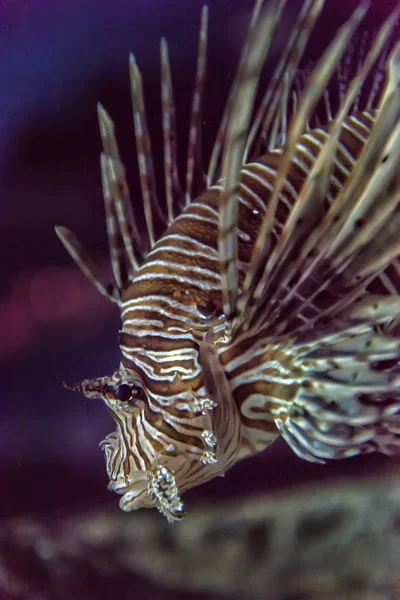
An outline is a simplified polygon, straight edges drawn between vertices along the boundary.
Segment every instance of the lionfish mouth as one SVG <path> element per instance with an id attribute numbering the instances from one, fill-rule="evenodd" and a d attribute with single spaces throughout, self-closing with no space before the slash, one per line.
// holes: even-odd
<path id="1" fill-rule="evenodd" d="M 135 472 L 134 477 L 125 475 L 120 463 L 116 464 L 116 456 L 120 453 L 120 443 L 119 435 L 115 432 L 107 436 L 100 444 L 100 448 L 105 452 L 107 473 L 110 479 L 108 489 L 122 496 L 118 505 L 123 511 L 128 512 L 142 508 L 156 508 L 170 521 L 180 520 L 183 515 L 183 505 L 180 499 L 177 483 L 173 472 L 166 466 L 158 465 L 149 470 Z"/>
<path id="2" fill-rule="evenodd" d="M 113 491 L 122 496 L 119 504 L 120 508 L 126 512 L 130 512 L 142 508 L 152 508 L 156 507 L 169 521 L 173 521 L 181 519 L 183 515 L 183 505 L 180 499 L 175 478 L 171 471 L 167 467 L 159 466 L 154 469 L 143 473 L 144 477 L 130 484 L 122 484 L 118 480 L 109 482 L 108 489 Z"/>
<path id="3" fill-rule="evenodd" d="M 151 502 L 148 494 L 148 487 L 146 478 L 143 480 L 135 481 L 134 483 L 121 485 L 118 481 L 110 481 L 107 487 L 110 490 L 122 496 L 119 503 L 121 509 L 127 512 L 146 506 L 150 507 L 154 507 L 154 502 Z"/>

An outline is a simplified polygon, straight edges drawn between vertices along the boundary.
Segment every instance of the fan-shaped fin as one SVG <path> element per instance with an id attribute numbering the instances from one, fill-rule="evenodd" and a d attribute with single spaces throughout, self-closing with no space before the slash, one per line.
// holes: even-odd
<path id="1" fill-rule="evenodd" d="M 346 328 L 340 332 L 323 336 L 314 335 L 312 342 L 297 341 L 292 349 L 296 352 L 296 364 L 301 364 L 297 392 L 289 409 L 277 408 L 273 410 L 278 428 L 292 449 L 301 457 L 314 462 L 325 462 L 325 459 L 341 458 L 378 451 L 389 454 L 400 447 L 399 425 L 400 405 L 398 398 L 400 383 L 400 370 L 386 365 L 397 364 L 400 357 L 400 339 L 387 336 L 367 325 Z M 397 297 L 396 306 L 397 315 L 399 310 Z"/>
<path id="2" fill-rule="evenodd" d="M 280 295 L 285 305 L 290 301 L 307 275 L 312 275 L 314 267 L 324 256 L 316 250 L 314 240 L 318 238 L 325 244 L 333 228 L 338 238 L 347 230 L 350 244 L 357 232 L 354 228 L 354 223 L 361 225 L 362 210 L 366 211 L 372 200 L 361 193 L 362 188 L 359 182 L 354 187 L 354 201 L 359 212 L 358 217 L 349 218 L 351 214 L 347 213 L 348 220 L 344 220 L 343 212 L 337 219 L 338 212 L 337 205 L 341 202 L 342 194 L 338 196 L 326 214 L 324 208 L 324 201 L 328 194 L 330 179 L 333 165 L 336 160 L 339 138 L 346 114 L 358 91 L 384 46 L 385 40 L 394 26 L 396 15 L 392 15 L 382 28 L 369 53 L 362 68 L 350 85 L 338 115 L 331 127 L 325 144 L 301 191 L 275 250 L 276 259 L 275 272 L 279 274 L 282 287 L 274 294 L 270 295 L 270 308 L 274 305 L 275 299 Z M 363 153 L 358 159 L 346 184 L 342 191 L 343 194 L 362 161 Z M 293 252 L 297 254 L 297 259 L 291 261 L 285 274 L 285 260 Z M 394 210 L 393 198 L 387 198 L 388 210 Z M 364 145 L 364 153 L 369 144 L 373 142 L 373 132 L 370 132 L 370 140 Z M 379 180 L 379 191 L 382 192 L 385 184 L 381 176 Z M 311 251 L 316 258 L 304 264 Z M 384 217 L 384 206 L 379 205 L 378 213 Z M 325 288 L 329 280 L 328 273 L 325 273 L 324 282 Z M 367 221 L 364 231 L 373 225 Z M 297 284 L 288 283 L 295 278 Z M 263 315 L 267 318 L 268 309 Z M 337 227 L 340 221 L 342 228 Z"/>
<path id="3" fill-rule="evenodd" d="M 323 94 L 308 122 L 308 129 L 324 128 L 335 119 L 349 87 L 355 76 L 361 69 L 365 61 L 368 51 L 374 43 L 375 36 L 366 30 L 354 35 L 336 68 L 328 88 L 324 90 Z M 377 104 L 382 91 L 385 74 L 385 67 L 389 52 L 393 45 L 395 36 L 391 34 L 387 39 L 379 59 L 373 68 L 363 86 L 356 94 L 351 111 L 354 114 L 365 111 L 371 112 L 377 108 Z M 311 61 L 297 70 L 293 78 L 290 97 L 288 102 L 285 106 L 280 100 L 281 111 L 284 105 L 286 116 L 296 114 L 300 98 L 303 94 L 311 73 L 315 67 L 315 63 Z M 257 147 L 264 148 L 269 151 L 275 148 L 265 125 L 260 131 L 261 135 L 255 132 Z M 285 142 L 285 135 L 280 135 L 282 146 Z M 254 152 L 254 160 L 261 154 Z"/>
<path id="4" fill-rule="evenodd" d="M 269 382 L 267 402 L 279 430 L 296 453 L 306 459 L 321 462 L 328 458 L 342 458 L 377 450 L 389 453 L 400 446 L 400 338 L 395 335 L 400 317 L 400 300 L 389 270 L 400 253 L 400 177 L 398 167 L 400 161 L 400 43 L 394 50 L 387 64 L 387 82 L 376 110 L 354 114 L 354 106 L 360 103 L 360 94 L 367 79 L 372 77 L 369 90 L 374 90 L 366 104 L 376 106 L 375 90 L 382 84 L 377 73 L 399 15 L 400 7 L 389 16 L 376 36 L 357 73 L 339 91 L 340 105 L 335 115 L 328 101 L 327 112 L 333 116 L 328 127 L 319 131 L 307 131 L 309 121 L 367 9 L 367 3 L 361 3 L 330 45 L 311 74 L 309 82 L 298 98 L 298 105 L 288 131 L 286 147 L 259 160 L 259 173 L 277 164 L 276 177 L 243 286 L 235 305 L 235 295 L 229 293 L 239 276 L 228 272 L 229 265 L 238 265 L 235 245 L 237 166 L 248 124 L 232 118 L 226 129 L 223 163 L 229 158 L 223 184 L 226 196 L 222 195 L 220 250 L 225 314 L 234 317 L 230 351 L 241 341 L 263 340 L 272 365 L 275 345 L 284 356 L 278 375 L 267 363 L 254 376 Z M 286 220 L 273 232 L 278 219 L 278 205 L 295 172 L 297 179 Z M 248 382 L 252 376 L 252 368 L 246 372 L 243 361 L 241 374 Z M 268 124 L 276 127 L 277 114 Z M 373 292 L 374 286 L 383 289 L 383 294 Z M 347 77 L 345 60 L 342 83 Z M 231 109 L 234 115 L 235 97 Z"/>
<path id="5" fill-rule="evenodd" d="M 320 215 L 320 222 L 309 233 L 305 232 L 303 242 L 296 246 L 291 245 L 291 252 L 295 247 L 296 258 L 290 262 L 285 273 L 283 261 L 277 264 L 279 271 L 279 288 L 275 277 L 274 286 L 278 291 L 268 299 L 269 308 L 275 307 L 274 311 L 265 310 L 263 317 L 271 322 L 288 312 L 288 307 L 295 297 L 303 297 L 303 301 L 291 305 L 291 312 L 301 313 L 309 307 L 318 295 L 326 289 L 338 289 L 339 301 L 325 303 L 325 308 L 320 314 L 316 313 L 315 318 L 325 317 L 329 314 L 336 314 L 363 291 L 370 282 L 381 274 L 400 252 L 399 237 L 400 223 L 398 207 L 400 179 L 397 166 L 400 159 L 400 98 L 396 83 L 398 75 L 392 68 L 391 81 L 387 87 L 393 90 L 390 94 L 386 94 L 373 129 L 345 186 L 325 215 Z M 400 45 L 390 61 L 393 67 L 400 52 Z M 288 329 L 284 319 L 280 318 L 280 332 Z M 314 279 L 314 284 L 304 293 L 304 284 Z M 293 230 L 293 221 L 287 231 Z"/>
<path id="6" fill-rule="evenodd" d="M 275 220 L 278 203 L 288 176 L 289 170 L 297 149 L 301 137 L 305 130 L 308 119 L 333 73 L 336 66 L 361 20 L 363 19 L 367 9 L 366 3 L 362 3 L 353 13 L 347 23 L 343 25 L 334 39 L 322 56 L 311 76 L 309 83 L 290 126 L 286 145 L 279 162 L 279 168 L 276 179 L 273 192 L 269 201 L 265 216 L 255 243 L 251 264 L 243 285 L 243 291 L 239 300 L 237 308 L 238 317 L 236 326 L 240 326 L 243 319 L 249 324 L 251 318 L 265 292 L 271 276 L 271 272 L 280 255 L 276 252 L 270 253 L 270 239 Z M 324 172 L 324 181 L 328 175 Z"/>

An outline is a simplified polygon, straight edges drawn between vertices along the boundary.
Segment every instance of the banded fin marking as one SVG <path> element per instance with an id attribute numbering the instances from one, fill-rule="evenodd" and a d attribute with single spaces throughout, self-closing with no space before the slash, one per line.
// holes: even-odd
<path id="1" fill-rule="evenodd" d="M 172 84 L 171 71 L 167 41 L 162 37 L 160 45 L 161 69 L 162 122 L 164 141 L 164 169 L 165 185 L 168 220 L 169 225 L 179 213 L 183 206 L 183 199 L 184 195 L 180 184 L 177 161 L 177 148 L 176 115 Z"/>
<path id="2" fill-rule="evenodd" d="M 141 250 L 141 239 L 136 224 L 133 213 L 132 203 L 126 178 L 124 165 L 121 161 L 117 143 L 114 132 L 114 123 L 102 105 L 98 103 L 98 117 L 100 130 L 103 146 L 103 157 L 101 161 L 103 188 L 107 180 L 112 199 L 111 201 L 118 220 L 118 224 L 127 257 L 131 267 L 128 271 L 130 276 L 138 269 L 143 260 L 143 256 Z"/>
<path id="3" fill-rule="evenodd" d="M 329 286 L 341 273 L 347 283 L 347 291 L 343 290 L 340 300 L 326 309 L 319 317 L 325 317 L 329 314 L 336 314 L 357 297 L 375 277 L 379 277 L 381 273 L 400 252 L 400 246 L 398 241 L 399 217 L 397 212 L 399 176 L 396 166 L 400 159 L 400 95 L 397 91 L 397 98 L 392 98 L 389 105 L 383 104 L 379 115 L 350 179 L 324 219 L 309 237 L 299 252 L 299 258 L 291 267 L 292 276 L 298 271 L 301 275 L 282 300 L 281 309 L 287 304 L 307 277 L 311 276 L 323 259 L 329 261 L 330 269 L 320 287 L 315 289 L 297 309 L 301 311 L 321 292 Z M 387 153 L 387 145 L 384 141 L 388 138 L 394 152 L 388 154 L 388 160 L 379 165 L 379 160 Z M 317 256 L 306 265 L 306 258 L 312 250 Z M 285 286 L 289 286 L 289 277 L 282 280 Z M 385 250 L 382 249 L 381 239 L 386 239 Z M 391 87 L 396 90 L 396 84 L 392 81 Z M 395 78 L 400 76 L 400 69 L 397 75 L 392 74 Z M 392 111 L 397 102 L 397 111 Z M 396 53 L 400 56 L 400 45 Z M 366 170 L 371 165 L 372 172 Z M 390 131 L 395 128 L 391 137 Z"/>
<path id="4" fill-rule="evenodd" d="M 393 11 L 381 28 L 358 72 L 339 93 L 341 103 L 322 146 L 295 200 L 278 241 L 271 252 L 268 244 L 282 190 L 313 111 L 367 10 L 368 3 L 363 1 L 339 32 L 311 75 L 289 129 L 287 146 L 283 150 L 271 200 L 257 241 L 250 269 L 237 302 L 238 310 L 231 333 L 234 345 L 247 331 L 285 342 L 293 362 L 293 372 L 287 383 L 290 400 L 286 405 L 276 402 L 272 410 L 278 429 L 295 452 L 303 458 L 317 462 L 377 451 L 389 453 L 400 446 L 399 432 L 400 406 L 398 399 L 400 384 L 400 370 L 394 363 L 400 360 L 400 340 L 389 334 L 393 320 L 398 325 L 400 305 L 398 296 L 378 296 L 365 289 L 376 278 L 382 278 L 385 271 L 400 253 L 400 214 L 398 210 L 400 177 L 396 168 L 400 161 L 400 43 L 389 58 L 387 82 L 375 118 L 374 114 L 363 114 L 359 124 L 355 117 L 348 117 L 351 108 L 360 101 L 360 91 L 374 66 L 378 70 L 399 15 L 400 7 Z M 341 152 L 342 136 L 351 134 L 362 148 L 359 158 L 350 156 L 350 169 L 333 198 L 330 190 L 333 172 Z M 339 292 L 321 306 L 313 305 L 316 296 L 331 285 Z M 236 313 L 229 298 L 224 307 L 227 319 Z M 323 335 L 323 317 L 329 317 L 329 330 Z M 379 77 L 374 72 L 372 86 L 374 93 Z M 315 318 L 307 316 L 306 309 L 315 309 Z M 296 228 L 300 219 L 306 220 L 305 226 Z M 262 250 L 257 257 L 257 243 Z"/>
<path id="5" fill-rule="evenodd" d="M 361 321 L 372 322 L 378 324 L 390 321 L 394 318 L 400 316 L 400 297 L 397 295 L 390 295 L 384 296 L 369 294 L 365 297 L 361 297 L 351 305 L 348 309 L 343 311 L 342 315 L 345 319 Z"/>
<path id="6" fill-rule="evenodd" d="M 252 13 L 251 19 L 236 74 L 235 78 L 228 96 L 213 147 L 208 165 L 207 176 L 208 185 L 211 186 L 217 181 L 217 174 L 220 168 L 222 150 L 225 143 L 228 124 L 238 87 L 238 76 L 241 72 L 243 67 L 243 63 L 253 39 L 260 15 L 264 0 L 256 0 Z"/>
<path id="7" fill-rule="evenodd" d="M 264 297 L 268 296 L 268 308 L 260 303 L 255 315 L 262 313 L 264 322 L 278 319 L 280 323 L 280 331 L 284 329 L 284 319 L 279 319 L 279 307 L 285 307 L 297 292 L 301 284 L 310 276 L 323 255 L 319 250 L 321 244 L 316 245 L 315 239 L 320 239 L 324 249 L 327 244 L 327 231 L 331 239 L 335 239 L 331 233 L 333 228 L 338 238 L 346 229 L 353 237 L 354 223 L 362 215 L 346 221 L 342 212 L 340 223 L 334 223 L 338 211 L 337 206 L 343 201 L 342 197 L 351 181 L 356 165 L 352 168 L 352 174 L 339 195 L 325 215 L 324 210 L 325 199 L 328 195 L 333 166 L 337 160 L 339 139 L 347 114 L 367 76 L 384 47 L 385 42 L 394 27 L 397 17 L 395 12 L 383 25 L 360 71 L 350 84 L 335 121 L 331 125 L 329 135 L 302 188 L 285 226 L 284 231 L 270 258 L 271 270 L 276 275 L 265 282 L 263 290 Z M 367 199 L 360 193 L 360 183 L 354 187 L 356 199 L 361 198 L 360 206 L 368 207 Z M 312 250 L 317 256 L 306 264 L 307 258 Z M 288 259 L 293 258 L 295 254 L 298 254 L 285 270 Z M 367 140 L 364 150 L 373 141 Z M 273 287 L 276 291 L 272 294 L 268 291 Z M 305 303 L 298 311 L 307 306 L 307 297 Z M 326 278 L 323 285 L 327 287 L 328 282 Z M 275 305 L 275 313 L 271 312 Z M 391 205 L 389 197 L 387 204 Z M 314 293 L 309 299 L 313 299 Z M 362 160 L 360 156 L 358 163 Z M 297 278 L 296 283 L 292 281 Z"/>
<path id="8" fill-rule="evenodd" d="M 110 260 L 115 280 L 119 289 L 125 289 L 129 279 L 124 259 L 125 257 L 124 252 L 119 235 L 117 216 L 111 190 L 111 178 L 109 166 L 109 160 L 103 152 L 100 159 L 101 169 L 102 187 L 103 191 L 105 211 L 107 235 L 109 243 Z"/>
<path id="9" fill-rule="evenodd" d="M 131 53 L 129 59 L 129 65 L 131 88 L 132 105 L 140 180 L 144 213 L 148 235 L 151 249 L 154 245 L 156 240 L 155 227 L 157 217 L 165 229 L 167 223 L 157 198 L 156 181 L 153 162 L 150 136 L 148 130 L 144 98 L 143 89 L 142 77 L 133 53 Z"/>
<path id="10" fill-rule="evenodd" d="M 137 230 L 133 215 L 130 197 L 125 175 L 125 171 L 120 159 L 118 147 L 114 133 L 114 124 L 102 105 L 98 103 L 98 117 L 101 136 L 104 150 L 100 160 L 103 193 L 106 217 L 106 223 L 112 269 L 117 287 L 103 283 L 92 260 L 74 234 L 65 227 L 55 227 L 56 232 L 60 240 L 80 269 L 101 294 L 113 302 L 119 302 L 121 293 L 129 284 L 132 277 L 142 260 L 140 250 L 140 237 Z"/>
<path id="11" fill-rule="evenodd" d="M 400 374 L 397 369 L 376 367 L 379 361 L 398 360 L 400 356 L 400 340 L 374 331 L 368 326 L 353 326 L 339 332 L 315 338 L 311 344 L 300 340 L 296 343 L 296 364 L 302 363 L 298 390 L 289 409 L 277 407 L 273 410 L 278 428 L 285 439 L 297 455 L 312 462 L 323 462 L 327 459 L 338 459 L 377 451 L 390 453 L 400 446 L 398 434 L 399 402 L 392 402 L 400 387 Z"/>
<path id="12" fill-rule="evenodd" d="M 283 137 L 286 137 L 287 127 L 285 120 L 288 107 L 288 100 L 286 96 L 292 85 L 299 64 L 304 52 L 309 36 L 322 9 L 324 1 L 306 0 L 303 5 L 282 55 L 268 85 L 252 122 L 246 144 L 244 156 L 244 162 L 255 159 L 261 154 L 261 142 L 268 135 L 268 147 L 271 150 L 278 145 L 277 133 L 273 130 L 268 134 L 273 125 L 279 130 L 279 144 L 285 143 Z"/>
<path id="13" fill-rule="evenodd" d="M 264 293 L 272 270 L 279 256 L 278 252 L 273 254 L 268 258 L 270 247 L 269 241 L 274 223 L 279 199 L 287 178 L 290 165 L 296 152 L 296 148 L 301 136 L 305 131 L 308 119 L 333 73 L 336 66 L 359 24 L 364 17 L 369 3 L 363 2 L 353 13 L 348 21 L 343 25 L 334 39 L 323 54 L 311 76 L 309 83 L 290 126 L 286 145 L 281 158 L 273 193 L 269 201 L 268 208 L 256 240 L 250 267 L 245 279 L 241 296 L 238 302 L 236 327 L 243 326 L 245 322 L 247 327 Z"/>
<path id="14" fill-rule="evenodd" d="M 238 213 L 238 188 L 245 149 L 246 137 L 254 102 L 261 69 L 270 48 L 276 28 L 287 0 L 276 0 L 270 3 L 258 26 L 254 30 L 250 29 L 248 41 L 244 46 L 233 88 L 235 91 L 228 117 L 222 155 L 222 168 L 223 190 L 219 197 L 220 228 L 218 240 L 221 266 L 221 277 L 224 313 L 229 320 L 235 311 L 238 288 L 238 242 L 237 235 Z"/>
<path id="15" fill-rule="evenodd" d="M 198 52 L 194 91 L 193 96 L 189 130 L 187 157 L 186 180 L 186 204 L 188 204 L 202 192 L 206 189 L 207 185 L 206 176 L 203 170 L 202 161 L 201 143 L 202 125 L 202 111 L 203 93 L 206 75 L 207 47 L 208 23 L 208 7 L 203 5 L 201 16 L 201 24 L 199 33 Z"/>

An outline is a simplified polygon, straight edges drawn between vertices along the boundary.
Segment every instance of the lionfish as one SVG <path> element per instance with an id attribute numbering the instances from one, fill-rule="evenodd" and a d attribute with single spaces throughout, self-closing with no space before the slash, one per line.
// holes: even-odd
<path id="1" fill-rule="evenodd" d="M 208 8 L 202 10 L 197 63 L 189 134 L 185 187 L 181 184 L 177 162 L 175 111 L 167 42 L 161 39 L 162 128 L 164 145 L 165 205 L 158 200 L 141 74 L 132 54 L 130 58 L 131 92 L 143 207 L 149 247 L 147 253 L 135 219 L 111 118 L 100 104 L 98 110 L 102 142 L 101 171 L 111 262 L 116 285 L 105 285 L 75 235 L 63 227 L 56 227 L 59 238 L 85 275 L 108 300 L 119 305 L 122 323 L 119 340 L 122 358 L 115 374 L 70 385 L 89 398 L 102 398 L 115 421 L 117 429 L 102 442 L 110 488 L 122 496 L 119 506 L 125 511 L 154 506 L 171 521 L 183 517 L 182 493 L 225 472 L 238 461 L 262 451 L 281 435 L 300 458 L 319 463 L 374 452 L 393 454 L 400 445 L 400 302 L 397 279 L 400 269 L 400 44 L 392 43 L 400 6 L 385 20 L 367 50 L 354 52 L 356 33 L 369 4 L 362 0 L 306 75 L 299 67 L 325 0 L 304 0 L 269 82 L 260 90 L 261 70 L 270 56 L 286 0 L 257 1 L 206 172 L 201 165 L 202 101 L 206 70 Z"/>

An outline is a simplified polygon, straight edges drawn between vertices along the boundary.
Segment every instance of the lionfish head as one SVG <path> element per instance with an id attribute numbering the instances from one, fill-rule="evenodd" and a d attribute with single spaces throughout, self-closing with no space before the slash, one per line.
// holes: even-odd
<path id="1" fill-rule="evenodd" d="M 177 520 L 183 516 L 182 508 L 172 463 L 176 462 L 176 457 L 160 456 L 161 445 L 153 441 L 157 437 L 156 424 L 150 425 L 146 418 L 146 393 L 143 385 L 137 376 L 118 370 L 112 376 L 85 380 L 76 384 L 63 384 L 69 389 L 80 392 L 87 398 L 97 398 L 103 400 L 116 423 L 116 430 L 107 436 L 99 445 L 104 452 L 109 483 L 107 488 L 121 495 L 120 506 L 123 511 L 130 511 L 144 507 L 150 508 L 156 507 L 170 520 Z M 151 428 L 151 437 L 145 433 Z M 147 439 L 148 447 L 143 447 Z"/>
<path id="2" fill-rule="evenodd" d="M 180 417 L 180 435 L 171 435 L 170 426 L 162 412 L 153 412 L 154 397 L 134 371 L 121 367 L 112 376 L 86 380 L 76 384 L 63 384 L 69 389 L 80 392 L 88 398 L 98 398 L 103 400 L 116 424 L 116 429 L 99 444 L 105 455 L 107 472 L 109 479 L 108 488 L 122 496 L 119 504 L 121 509 L 128 512 L 141 508 L 157 508 L 170 522 L 183 518 L 183 505 L 180 495 L 186 490 L 225 472 L 236 459 L 237 453 L 231 449 L 237 447 L 237 435 L 233 435 L 227 447 L 216 448 L 216 435 L 212 432 L 213 420 L 210 412 L 214 407 L 210 401 L 203 400 L 189 417 Z"/>

